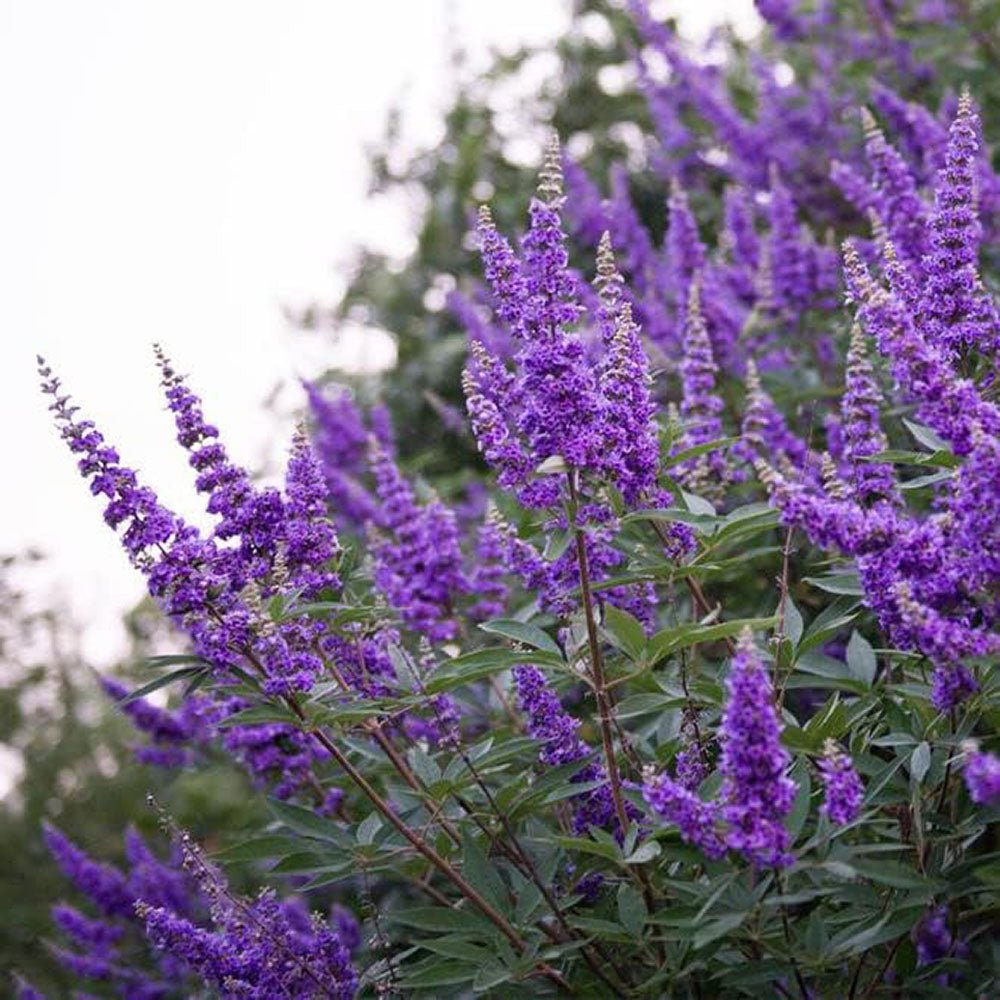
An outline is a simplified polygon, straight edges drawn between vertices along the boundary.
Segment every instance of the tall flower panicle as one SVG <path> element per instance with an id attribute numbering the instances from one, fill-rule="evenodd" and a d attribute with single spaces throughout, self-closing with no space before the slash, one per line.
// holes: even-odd
<path id="1" fill-rule="evenodd" d="M 468 414 L 479 449 L 487 463 L 497 471 L 499 484 L 514 489 L 524 484 L 530 470 L 529 459 L 509 424 L 507 414 L 514 401 L 515 384 L 513 375 L 477 341 L 470 344 L 470 360 L 463 374 L 463 386 Z"/>
<path id="2" fill-rule="evenodd" d="M 650 389 L 651 378 L 649 365 L 629 303 L 620 301 L 622 280 L 616 266 L 609 233 L 605 232 L 601 239 L 597 259 L 597 283 L 602 304 L 598 317 L 605 340 L 606 353 L 601 369 L 599 387 L 605 412 L 602 416 L 606 472 L 620 489 L 627 504 L 634 505 L 654 490 L 658 471 L 659 455 L 655 406 Z"/>
<path id="3" fill-rule="evenodd" d="M 763 387 L 756 364 L 752 359 L 747 364 L 745 380 L 746 384 L 747 398 L 742 421 L 743 455 L 747 456 L 759 453 L 789 464 L 795 468 L 804 471 L 816 472 L 816 459 L 803 440 L 791 431 L 783 414 Z"/>
<path id="4" fill-rule="evenodd" d="M 183 767 L 193 761 L 192 745 L 204 737 L 209 722 L 208 701 L 194 696 L 189 697 L 180 711 L 170 711 L 154 705 L 145 698 L 128 699 L 129 691 L 124 685 L 110 677 L 102 677 L 101 685 L 107 695 L 116 702 L 135 728 L 149 736 L 150 744 L 134 748 L 136 758 L 143 763 L 166 767 Z"/>
<path id="5" fill-rule="evenodd" d="M 957 375 L 939 348 L 921 335 L 903 301 L 875 283 L 854 247 L 847 243 L 843 249 L 846 276 L 851 295 L 859 304 L 858 313 L 868 332 L 874 337 L 880 351 L 887 359 L 897 382 L 909 398 L 917 400 L 917 416 L 950 444 L 957 455 L 965 455 L 971 449 L 974 430 L 977 426 L 989 433 L 1000 433 L 1000 409 L 982 398 L 973 382 Z"/>
<path id="6" fill-rule="evenodd" d="M 358 982 L 337 925 L 310 914 L 297 900 L 279 900 L 270 890 L 249 901 L 234 896 L 220 873 L 206 861 L 189 836 L 171 827 L 178 848 L 172 862 L 161 861 L 134 830 L 126 836 L 127 876 L 88 857 L 51 827 L 47 831 L 48 843 L 62 869 L 110 920 L 93 920 L 71 906 L 59 905 L 53 911 L 54 921 L 75 949 L 52 948 L 55 958 L 75 976 L 103 981 L 123 997 L 146 1000 L 194 995 L 197 980 L 216 989 L 225 1000 L 266 1000 L 278 996 L 351 1000 Z M 108 897 L 108 872 L 113 873 L 113 900 Z M 147 948 L 138 946 L 144 936 Z"/>
<path id="7" fill-rule="evenodd" d="M 922 182 L 930 181 L 936 171 L 943 167 L 948 139 L 948 131 L 933 112 L 919 104 L 908 102 L 893 90 L 878 81 L 873 81 L 871 96 L 873 105 L 882 118 L 889 124 L 892 133 L 900 138 L 909 157 L 919 168 L 918 180 Z"/>
<path id="8" fill-rule="evenodd" d="M 821 778 L 824 788 L 824 800 L 820 810 L 835 825 L 845 825 L 853 821 L 859 814 L 864 795 L 864 788 L 849 756 L 837 746 L 834 741 L 828 740 L 824 749 L 824 755 L 818 763 Z"/>
<path id="9" fill-rule="evenodd" d="M 509 242 L 497 230 L 488 206 L 482 205 L 479 210 L 477 229 L 480 256 L 483 262 L 484 274 L 493 294 L 494 305 L 498 317 L 516 336 L 524 336 L 528 291 L 521 264 Z"/>
<path id="10" fill-rule="evenodd" d="M 312 439 L 322 468 L 333 513 L 341 527 L 360 527 L 372 518 L 375 508 L 374 498 L 360 480 L 366 471 L 367 442 L 371 432 L 366 425 L 359 407 L 347 389 L 325 390 L 315 383 L 305 381 L 304 385 L 312 420 Z M 391 453 L 390 442 L 382 441 L 383 447 Z"/>
<path id="11" fill-rule="evenodd" d="M 756 229 L 753 203 L 746 189 L 740 186 L 732 185 L 725 190 L 723 206 L 723 228 L 719 247 L 724 250 L 734 273 L 738 292 L 749 302 L 754 298 L 753 277 L 759 266 L 761 241 Z"/>
<path id="12" fill-rule="evenodd" d="M 813 279 L 812 247 L 804 240 L 802 227 L 791 191 L 784 183 L 776 169 L 771 169 L 770 200 L 767 207 L 769 227 L 767 240 L 771 273 L 773 304 L 779 312 L 795 315 L 809 304 L 814 297 L 815 287 Z"/>
<path id="13" fill-rule="evenodd" d="M 1000 318 L 995 304 L 979 278 L 978 259 L 981 236 L 977 190 L 980 121 L 967 91 L 959 101 L 958 113 L 951 127 L 944 163 L 935 180 L 935 205 L 930 220 L 930 249 L 924 261 L 925 282 L 920 319 L 924 336 L 932 343 L 949 352 L 972 348 L 987 352 L 995 350 L 1000 340 Z"/>
<path id="14" fill-rule="evenodd" d="M 207 510 L 219 518 L 214 533 L 220 539 L 238 538 L 240 562 L 248 579 L 261 577 L 269 571 L 279 544 L 284 510 L 280 493 L 274 488 L 259 489 L 254 487 L 246 470 L 234 463 L 219 440 L 219 430 L 205 420 L 200 399 L 188 386 L 158 345 L 155 349 L 165 395 L 176 425 L 178 443 L 189 453 L 189 463 L 197 473 L 196 489 L 208 495 Z"/>
<path id="15" fill-rule="evenodd" d="M 456 520 L 452 512 L 437 498 L 424 505 L 418 504 L 412 488 L 391 458 L 373 441 L 372 466 L 381 507 L 377 518 L 378 532 L 374 537 L 375 583 L 410 627 L 425 634 L 434 642 L 454 638 L 458 627 L 454 617 L 456 599 L 468 589 L 463 573 Z"/>
<path id="16" fill-rule="evenodd" d="M 720 769 L 723 779 L 720 793 L 723 800 L 722 816 L 728 824 L 727 843 L 758 866 L 788 865 L 791 861 L 789 836 L 784 821 L 792 806 L 796 789 L 786 772 L 790 763 L 790 755 L 780 743 L 782 727 L 774 701 L 774 695 L 768 673 L 753 644 L 752 634 L 746 629 L 740 637 L 726 683 L 727 698 L 719 733 L 721 750 Z"/>
<path id="17" fill-rule="evenodd" d="M 664 256 L 665 290 L 672 296 L 679 316 L 682 320 L 688 304 L 691 283 L 704 272 L 707 256 L 694 215 L 690 207 L 687 194 L 676 179 L 671 184 L 668 206 L 668 226 L 663 249 Z"/>
<path id="18" fill-rule="evenodd" d="M 340 547 L 336 532 L 327 514 L 327 489 L 322 467 L 303 430 L 299 427 L 294 436 L 285 476 L 284 560 L 290 586 L 301 590 L 306 599 L 314 597 L 324 590 L 339 586 L 339 579 L 329 564 L 339 555 Z"/>
<path id="19" fill-rule="evenodd" d="M 495 508 L 490 507 L 484 520 L 478 529 L 475 553 L 475 563 L 470 573 L 469 590 L 475 601 L 467 613 L 474 621 L 484 621 L 501 616 L 505 610 L 509 589 L 505 579 L 507 568 L 505 555 L 506 543 L 503 532 L 503 526 Z"/>
<path id="20" fill-rule="evenodd" d="M 921 263 L 927 250 L 928 230 L 927 209 L 917 190 L 917 183 L 909 166 L 898 152 L 887 140 L 870 113 L 863 108 L 861 114 L 866 137 L 865 153 L 872 172 L 876 200 L 868 208 L 875 212 L 903 259 L 920 274 Z"/>
<path id="21" fill-rule="evenodd" d="M 850 346 L 847 359 L 846 386 L 841 406 L 845 461 L 849 463 L 857 500 L 864 506 L 881 499 L 898 500 L 898 494 L 892 465 L 868 461 L 871 457 L 887 449 L 888 443 L 879 423 L 882 396 L 867 352 L 865 338 L 859 324 L 852 328 Z"/>
<path id="22" fill-rule="evenodd" d="M 153 565 L 160 550 L 184 530 L 184 526 L 176 516 L 160 504 L 155 492 L 139 483 L 136 472 L 121 464 L 118 452 L 107 443 L 92 421 L 77 419 L 78 409 L 62 391 L 61 382 L 39 356 L 38 367 L 43 392 L 52 398 L 50 408 L 61 435 L 72 452 L 78 456 L 78 468 L 94 495 L 105 497 L 104 521 L 117 532 L 121 529 L 120 540 L 132 563 L 146 573 Z"/>
<path id="23" fill-rule="evenodd" d="M 47 823 L 44 828 L 44 835 L 47 847 L 65 876 L 100 909 L 103 914 L 109 917 L 131 916 L 134 897 L 129 890 L 127 881 L 120 871 L 112 866 L 95 861 L 71 841 L 55 826 Z"/>
<path id="24" fill-rule="evenodd" d="M 721 413 L 724 406 L 716 391 L 717 367 L 701 309 L 701 288 L 697 278 L 691 283 L 684 329 L 684 354 L 680 366 L 682 389 L 680 413 L 685 422 L 680 447 L 684 449 L 693 448 L 719 439 L 722 435 Z M 715 452 L 687 462 L 680 470 L 685 480 L 691 488 L 713 485 L 712 480 L 718 480 L 725 474 L 726 464 L 722 454 Z"/>

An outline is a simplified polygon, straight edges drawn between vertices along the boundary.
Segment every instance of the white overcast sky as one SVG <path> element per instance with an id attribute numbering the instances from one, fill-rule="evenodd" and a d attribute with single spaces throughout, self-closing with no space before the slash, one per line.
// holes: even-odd
<path id="1" fill-rule="evenodd" d="M 5 433 L 0 555 L 36 545 L 51 557 L 31 585 L 59 591 L 83 626 L 85 649 L 97 661 L 120 649 L 119 616 L 143 591 L 50 423 L 36 386 L 34 355 L 44 353 L 84 409 L 167 502 L 191 516 L 199 507 L 159 393 L 149 345 L 159 340 L 190 378 L 237 460 L 256 466 L 274 440 L 290 433 L 290 417 L 265 413 L 260 404 L 277 383 L 323 370 L 322 339 L 291 333 L 282 319 L 281 304 L 332 299 L 342 284 L 337 272 L 360 241 L 406 252 L 408 228 L 403 208 L 367 203 L 364 145 L 380 136 L 388 107 L 402 98 L 407 132 L 416 142 L 433 140 L 452 85 L 446 54 L 457 36 L 480 66 L 490 48 L 554 39 L 567 19 L 564 0 L 283 0 L 0 0 L 0 123 L 5 149 L 0 164 L 0 405 Z M 752 0 L 682 0 L 661 5 L 679 12 L 695 31 L 721 15 L 747 19 Z"/>

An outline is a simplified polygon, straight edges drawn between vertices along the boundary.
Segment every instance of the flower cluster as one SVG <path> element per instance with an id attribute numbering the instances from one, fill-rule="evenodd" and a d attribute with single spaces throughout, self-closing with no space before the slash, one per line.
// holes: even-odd
<path id="1" fill-rule="evenodd" d="M 677 780 L 665 775 L 648 774 L 643 791 L 648 805 L 665 820 L 678 826 L 683 838 L 699 847 L 710 858 L 720 858 L 729 848 L 740 852 L 756 866 L 779 866 L 791 864 L 789 835 L 783 823 L 793 804 L 797 786 L 786 774 L 791 758 L 779 741 L 782 727 L 775 704 L 769 675 L 753 644 L 752 634 L 747 630 L 741 635 L 727 678 L 727 700 L 718 734 L 721 751 L 719 765 L 722 781 L 717 799 L 705 803 L 683 778 L 679 766 Z"/>
<path id="2" fill-rule="evenodd" d="M 357 940 L 357 921 L 341 906 L 327 921 L 309 913 L 297 898 L 280 899 L 269 890 L 252 900 L 244 900 L 232 893 L 222 876 L 203 856 L 188 834 L 174 830 L 175 852 L 170 863 L 160 861 L 135 829 L 127 831 L 125 846 L 128 873 L 92 859 L 54 827 L 46 828 L 46 841 L 60 868 L 101 915 L 94 918 L 64 903 L 52 908 L 53 922 L 72 947 L 51 946 L 57 962 L 79 978 L 112 983 L 123 996 L 154 1000 L 174 995 L 190 995 L 196 981 L 214 985 L 226 998 L 292 996 L 348 999 L 355 995 L 357 978 L 350 961 L 351 943 Z"/>
<path id="3" fill-rule="evenodd" d="M 864 788 L 849 756 L 845 753 L 832 740 L 827 742 L 824 754 L 818 765 L 824 788 L 824 800 L 820 810 L 836 825 L 845 825 L 854 821 L 859 814 L 864 794 Z"/>

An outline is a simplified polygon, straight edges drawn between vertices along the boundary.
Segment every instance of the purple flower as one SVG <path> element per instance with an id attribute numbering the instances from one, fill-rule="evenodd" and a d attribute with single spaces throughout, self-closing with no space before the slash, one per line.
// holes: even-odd
<path id="1" fill-rule="evenodd" d="M 112 866 L 94 861 L 67 838 L 64 834 L 51 824 L 45 823 L 44 835 L 47 846 L 63 873 L 75 884 L 77 888 L 91 899 L 106 916 L 113 917 L 129 916 L 132 912 L 133 897 L 121 872 Z"/>
<path id="2" fill-rule="evenodd" d="M 917 961 L 920 966 L 934 963 L 946 957 L 951 950 L 953 939 L 948 926 L 948 909 L 945 904 L 931 909 L 921 921 L 914 933 L 917 955 Z"/>
<path id="3" fill-rule="evenodd" d="M 972 347 L 985 352 L 995 351 L 1000 337 L 1000 321 L 995 304 L 983 286 L 978 271 L 978 256 L 981 237 L 977 199 L 980 122 L 967 91 L 961 96 L 957 115 L 951 127 L 944 163 L 935 181 L 935 207 L 930 219 L 930 250 L 924 260 L 923 269 L 926 276 L 921 306 L 920 326 L 928 342 L 950 352 Z"/>
<path id="4" fill-rule="evenodd" d="M 963 766 L 964 779 L 971 799 L 977 804 L 991 807 L 1000 805 L 1000 758 L 993 754 L 979 750 L 974 742 L 970 741 L 965 748 L 965 754 Z"/>
<path id="5" fill-rule="evenodd" d="M 718 859 L 725 855 L 727 846 L 719 831 L 720 810 L 717 803 L 703 801 L 697 793 L 665 774 L 648 774 L 643 781 L 643 796 L 650 808 L 666 821 L 677 826 L 683 840 L 697 847 L 709 858 Z"/>
<path id="6" fill-rule="evenodd" d="M 468 587 L 462 568 L 462 555 L 459 547 L 457 523 L 453 512 L 437 498 L 422 506 L 418 504 L 412 489 L 390 457 L 376 443 L 371 460 L 380 506 L 377 516 L 378 533 L 373 535 L 372 549 L 375 559 L 375 584 L 411 629 L 425 633 L 433 643 L 454 638 L 458 627 L 454 617 L 455 603 Z"/>
<path id="7" fill-rule="evenodd" d="M 684 355 L 680 365 L 682 385 L 681 415 L 684 420 L 684 431 L 679 443 L 679 450 L 690 449 L 722 438 L 721 413 L 724 405 L 716 392 L 717 367 L 701 310 L 701 290 L 697 276 L 691 284 L 683 337 Z M 718 451 L 685 462 L 679 468 L 679 473 L 686 485 L 693 490 L 719 485 L 727 470 L 725 459 Z"/>
<path id="8" fill-rule="evenodd" d="M 492 506 L 478 530 L 475 554 L 475 564 L 469 575 L 469 593 L 475 600 L 468 610 L 468 615 L 475 621 L 484 621 L 501 616 L 505 610 L 509 589 L 505 580 L 507 569 L 505 556 L 506 546 L 502 523 Z"/>
<path id="9" fill-rule="evenodd" d="M 928 231 L 927 208 L 917 192 L 917 183 L 910 168 L 900 154 L 890 145 L 867 109 L 862 109 L 862 120 L 866 135 L 865 155 L 872 170 L 875 201 L 871 207 L 904 260 L 920 274 L 923 259 L 928 249 Z"/>
<path id="10" fill-rule="evenodd" d="M 882 397 L 867 353 L 864 335 L 860 327 L 856 325 L 852 330 L 847 362 L 846 385 L 841 407 L 844 446 L 843 457 L 850 467 L 856 499 L 863 507 L 882 499 L 899 501 L 892 465 L 867 461 L 874 455 L 887 450 L 888 443 L 880 425 L 880 412 Z"/>
<path id="11" fill-rule="evenodd" d="M 600 376 L 600 393 L 603 398 L 605 470 L 630 506 L 635 506 L 655 489 L 659 463 L 659 449 L 655 414 L 656 409 L 650 390 L 651 378 L 648 361 L 628 303 L 619 301 L 621 278 L 616 267 L 609 234 L 602 235 L 597 262 L 602 308 L 599 318 L 604 329 L 606 353 Z"/>
<path id="12" fill-rule="evenodd" d="M 375 508 L 375 501 L 361 480 L 367 470 L 368 441 L 371 432 L 349 390 L 341 388 L 334 392 L 325 391 L 314 383 L 304 382 L 304 386 L 312 418 L 312 433 L 314 446 L 321 465 L 333 514 L 342 527 L 359 528 L 373 517 Z M 391 455 L 391 441 L 381 440 L 382 445 Z"/>
<path id="13" fill-rule="evenodd" d="M 336 533 L 327 515 L 327 489 L 322 467 L 303 430 L 299 428 L 294 437 L 285 477 L 284 561 L 290 587 L 301 591 L 306 599 L 315 598 L 325 589 L 339 587 L 339 578 L 329 567 L 329 563 L 339 555 L 340 549 Z"/>
<path id="14" fill-rule="evenodd" d="M 776 708 L 769 675 L 753 644 L 752 634 L 747 629 L 740 637 L 727 680 L 727 700 L 719 729 L 722 815 L 727 824 L 726 840 L 729 847 L 739 851 L 756 866 L 791 864 L 790 839 L 784 821 L 792 806 L 796 790 L 794 783 L 786 774 L 791 758 L 780 742 L 782 727 Z"/>
<path id="15" fill-rule="evenodd" d="M 864 788 L 849 756 L 838 747 L 834 741 L 828 739 L 824 752 L 824 757 L 817 763 L 824 788 L 824 800 L 820 810 L 835 825 L 845 825 L 853 821 L 859 814 L 864 795 Z"/>
<path id="16" fill-rule="evenodd" d="M 574 798 L 574 828 L 577 833 L 584 833 L 592 826 L 607 830 L 612 829 L 621 837 L 606 771 L 594 758 L 594 752 L 578 735 L 579 721 L 566 712 L 541 671 L 532 666 L 517 665 L 513 672 L 519 707 L 527 715 L 527 732 L 542 744 L 538 759 L 545 765 L 556 766 L 583 761 L 589 761 L 569 779 L 573 783 L 600 781 L 601 785 Z M 634 809 L 629 804 L 627 811 L 634 817 Z"/>
<path id="17" fill-rule="evenodd" d="M 46 1000 L 46 996 L 42 993 L 30 983 L 19 976 L 15 974 L 15 984 L 17 989 L 16 1000 Z"/>

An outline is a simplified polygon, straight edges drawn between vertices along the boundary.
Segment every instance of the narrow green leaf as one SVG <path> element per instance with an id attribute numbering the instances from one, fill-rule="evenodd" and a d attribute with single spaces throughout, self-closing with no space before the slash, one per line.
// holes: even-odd
<path id="1" fill-rule="evenodd" d="M 877 659 L 873 648 L 869 642 L 855 630 L 853 631 L 847 646 L 846 657 L 848 668 L 852 676 L 870 687 L 874 680 L 877 670 Z"/>
<path id="2" fill-rule="evenodd" d="M 835 594 L 860 597 L 864 596 L 864 591 L 856 573 L 840 573 L 819 577 L 805 577 L 803 581 L 826 592 Z"/>
<path id="3" fill-rule="evenodd" d="M 931 762 L 931 749 L 928 741 L 921 741 L 913 751 L 911 756 L 909 769 L 912 782 L 916 785 L 920 785 L 929 770 Z"/>
<path id="4" fill-rule="evenodd" d="M 692 946 L 696 951 L 724 936 L 739 927 L 746 918 L 747 913 L 730 913 L 713 920 L 696 931 L 692 940 Z"/>
<path id="5" fill-rule="evenodd" d="M 125 706 L 177 681 L 187 678 L 197 678 L 206 673 L 208 668 L 201 666 L 188 666 L 156 678 L 133 691 L 116 703 L 121 706 Z"/>
<path id="6" fill-rule="evenodd" d="M 922 445 L 931 452 L 950 451 L 950 446 L 929 427 L 912 421 L 904 417 L 902 421 L 918 443 Z"/>
<path id="7" fill-rule="evenodd" d="M 538 626 L 512 619 L 497 619 L 479 625 L 482 631 L 503 636 L 533 648 L 552 653 L 561 658 L 562 654 L 558 644 Z"/>
<path id="8" fill-rule="evenodd" d="M 507 891 L 496 865 L 490 861 L 476 840 L 468 830 L 464 830 L 462 836 L 462 873 L 469 883 L 480 892 L 496 907 L 505 913 L 508 908 Z"/>
<path id="9" fill-rule="evenodd" d="M 616 646 L 634 660 L 640 657 L 646 641 L 645 632 L 641 624 L 634 616 L 608 603 L 604 610 L 604 628 Z"/>
<path id="10" fill-rule="evenodd" d="M 640 939 L 647 914 L 646 905 L 641 893 L 629 883 L 623 883 L 619 888 L 617 895 L 617 906 L 619 919 L 622 925 L 633 938 Z"/>

